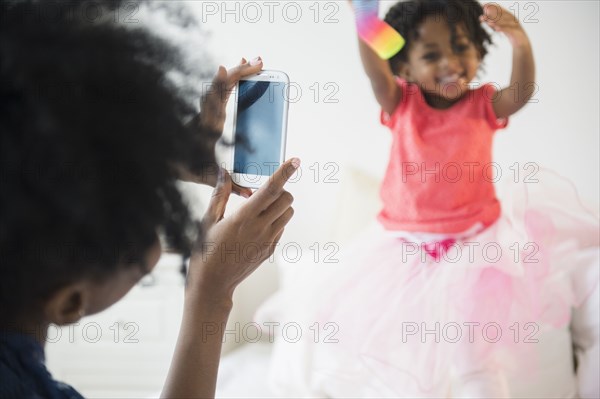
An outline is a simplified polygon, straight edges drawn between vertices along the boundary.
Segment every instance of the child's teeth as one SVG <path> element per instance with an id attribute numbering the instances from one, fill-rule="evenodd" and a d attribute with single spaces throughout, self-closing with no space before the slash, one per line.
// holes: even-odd
<path id="1" fill-rule="evenodd" d="M 460 78 L 461 77 L 457 74 L 441 79 L 443 83 L 447 83 L 458 82 Z"/>

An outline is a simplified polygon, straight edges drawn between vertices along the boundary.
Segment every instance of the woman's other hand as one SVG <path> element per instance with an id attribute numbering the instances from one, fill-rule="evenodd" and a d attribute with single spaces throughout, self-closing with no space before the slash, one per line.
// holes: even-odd
<path id="1" fill-rule="evenodd" d="M 218 70 L 213 79 L 208 89 L 203 95 L 200 101 L 200 105 L 201 113 L 191 122 L 198 125 L 199 131 L 209 132 L 213 133 L 209 137 L 203 138 L 211 141 L 207 144 L 213 151 L 217 142 L 222 136 L 226 115 L 226 106 L 230 96 L 240 79 L 257 73 L 262 70 L 263 64 L 261 57 L 257 57 L 248 63 L 243 57 L 240 64 L 228 70 L 223 66 L 219 66 Z M 217 183 L 218 173 L 219 167 L 215 164 L 214 167 L 206 168 L 200 173 L 195 173 L 184 167 L 180 168 L 180 180 L 204 184 L 215 187 Z M 252 190 L 232 183 L 232 191 L 237 194 L 247 198 L 252 194 Z"/>
<path id="2" fill-rule="evenodd" d="M 232 189 L 232 182 L 228 173 L 222 170 L 208 209 L 203 219 L 206 235 L 201 248 L 197 248 L 191 258 L 187 285 L 188 291 L 200 293 L 204 300 L 231 301 L 234 289 L 274 252 L 275 248 L 294 212 L 292 206 L 293 196 L 284 189 L 284 185 L 300 166 L 300 159 L 294 158 L 283 164 L 265 184 L 238 210 L 230 216 L 224 218 L 225 208 Z"/>

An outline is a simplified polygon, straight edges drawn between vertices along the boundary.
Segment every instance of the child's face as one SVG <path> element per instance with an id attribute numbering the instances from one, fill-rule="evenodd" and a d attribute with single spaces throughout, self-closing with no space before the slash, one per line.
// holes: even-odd
<path id="1" fill-rule="evenodd" d="M 409 81 L 418 84 L 426 96 L 432 97 L 441 102 L 450 104 L 459 99 L 468 89 L 468 83 L 476 76 L 481 60 L 475 45 L 469 39 L 462 25 L 456 25 L 456 42 L 454 47 L 451 42 L 451 31 L 444 18 L 430 16 L 423 21 L 418 29 L 419 37 L 410 44 L 408 55 L 408 62 L 400 66 L 400 75 Z"/>

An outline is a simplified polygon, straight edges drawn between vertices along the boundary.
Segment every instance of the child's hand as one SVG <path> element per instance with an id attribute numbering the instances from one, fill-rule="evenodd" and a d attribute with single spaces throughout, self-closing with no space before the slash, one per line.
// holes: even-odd
<path id="1" fill-rule="evenodd" d="M 513 48 L 513 64 L 511 76 L 511 82 L 509 86 L 504 88 L 497 93 L 496 100 L 493 101 L 493 108 L 497 118 L 507 118 L 512 115 L 524 106 L 533 95 L 535 88 L 535 63 L 532 48 L 528 38 L 524 30 L 517 19 L 507 10 L 494 3 L 490 3 L 483 6 L 483 13 L 480 17 L 481 22 L 485 23 L 495 31 L 504 33 L 510 41 Z M 512 92 L 516 87 L 516 93 Z"/>
<path id="2" fill-rule="evenodd" d="M 529 40 L 524 30 L 515 16 L 506 9 L 495 3 L 489 3 L 484 5 L 483 10 L 483 15 L 480 16 L 480 21 L 485 23 L 495 31 L 504 33 L 508 38 L 514 48 L 515 47 L 529 44 Z"/>

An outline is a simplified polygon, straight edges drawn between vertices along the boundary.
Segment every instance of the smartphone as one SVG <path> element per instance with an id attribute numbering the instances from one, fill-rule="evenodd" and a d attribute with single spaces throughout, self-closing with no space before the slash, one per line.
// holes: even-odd
<path id="1" fill-rule="evenodd" d="M 240 80 L 237 87 L 233 127 L 234 131 L 233 168 L 232 178 L 235 183 L 243 187 L 252 188 L 258 188 L 266 182 L 284 161 L 287 131 L 287 124 L 289 100 L 289 77 L 282 71 L 262 71 L 257 74 Z"/>

